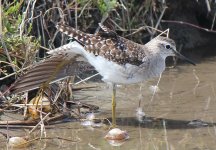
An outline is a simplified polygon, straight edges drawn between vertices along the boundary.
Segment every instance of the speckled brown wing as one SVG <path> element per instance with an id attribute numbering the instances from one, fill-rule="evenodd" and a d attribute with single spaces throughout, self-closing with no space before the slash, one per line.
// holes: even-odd
<path id="1" fill-rule="evenodd" d="M 58 30 L 73 38 L 83 45 L 85 48 L 85 50 L 95 55 L 99 55 L 102 56 L 107 59 L 118 63 L 119 64 L 124 64 L 129 63 L 135 65 L 139 65 L 142 63 L 142 59 L 145 57 L 145 53 L 142 49 L 141 45 L 134 42 L 126 39 L 117 35 L 115 32 L 109 29 L 104 26 L 100 25 L 103 31 L 98 33 L 94 35 L 85 33 L 68 26 L 61 24 L 60 24 L 56 26 Z"/>

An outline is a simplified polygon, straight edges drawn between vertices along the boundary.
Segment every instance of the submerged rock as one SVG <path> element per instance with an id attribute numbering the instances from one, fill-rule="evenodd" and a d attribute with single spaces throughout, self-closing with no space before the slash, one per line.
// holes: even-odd
<path id="1" fill-rule="evenodd" d="M 128 135 L 127 131 L 120 130 L 119 128 L 113 128 L 115 129 L 111 129 L 105 137 L 105 139 L 110 140 L 124 140 L 129 139 L 129 135 Z"/>
<path id="2" fill-rule="evenodd" d="M 121 146 L 125 141 L 125 140 L 129 139 L 129 135 L 128 135 L 127 131 L 124 131 L 118 128 L 113 128 L 115 129 L 111 129 L 104 138 L 107 140 L 108 140 L 109 144 L 111 144 L 113 146 Z"/>
<path id="3" fill-rule="evenodd" d="M 18 148 L 23 148 L 28 146 L 29 144 L 28 140 L 26 138 L 22 137 L 11 137 L 10 139 L 9 137 L 8 145 L 9 147 Z"/>

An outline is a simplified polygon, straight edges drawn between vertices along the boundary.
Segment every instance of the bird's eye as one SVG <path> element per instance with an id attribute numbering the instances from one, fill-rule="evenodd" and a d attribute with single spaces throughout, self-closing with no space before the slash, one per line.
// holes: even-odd
<path id="1" fill-rule="evenodd" d="M 170 49 L 172 47 L 170 45 L 166 45 L 165 47 L 166 49 Z"/>

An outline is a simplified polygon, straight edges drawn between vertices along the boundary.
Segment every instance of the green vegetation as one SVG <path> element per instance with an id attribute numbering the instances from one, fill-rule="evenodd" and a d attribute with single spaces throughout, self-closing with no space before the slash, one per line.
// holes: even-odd
<path id="1" fill-rule="evenodd" d="M 3 7 L 2 18 L 2 41 L 0 44 L 0 58 L 1 72 L 0 76 L 2 77 L 12 73 L 11 70 L 12 67 L 14 72 L 15 71 L 19 70 L 21 67 L 25 67 L 32 63 L 32 59 L 35 55 L 35 53 L 38 49 L 39 47 L 39 43 L 37 39 L 30 35 L 32 25 L 28 23 L 28 29 L 27 27 L 26 31 L 21 32 L 21 25 L 23 21 L 25 24 L 25 20 L 23 20 L 25 14 L 21 12 L 24 4 L 23 1 L 18 1 L 14 0 L 13 2 L 9 3 Z"/>
<path id="2" fill-rule="evenodd" d="M 98 9 L 99 9 L 102 14 L 106 14 L 113 10 L 117 7 L 117 1 L 115 0 L 95 0 L 97 4 Z"/>

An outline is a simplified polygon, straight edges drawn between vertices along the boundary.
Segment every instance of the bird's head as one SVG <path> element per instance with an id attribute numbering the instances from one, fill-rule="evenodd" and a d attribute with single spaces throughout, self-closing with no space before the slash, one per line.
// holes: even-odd
<path id="1" fill-rule="evenodd" d="M 166 58 L 168 56 L 175 56 L 181 59 L 186 61 L 191 64 L 195 65 L 195 63 L 181 54 L 176 50 L 176 45 L 174 41 L 174 40 L 171 39 L 166 37 L 159 36 L 153 39 L 148 43 L 147 43 L 151 48 L 153 52 L 154 50 L 154 53 L 156 53 L 160 55 L 162 56 L 160 57 Z"/>

